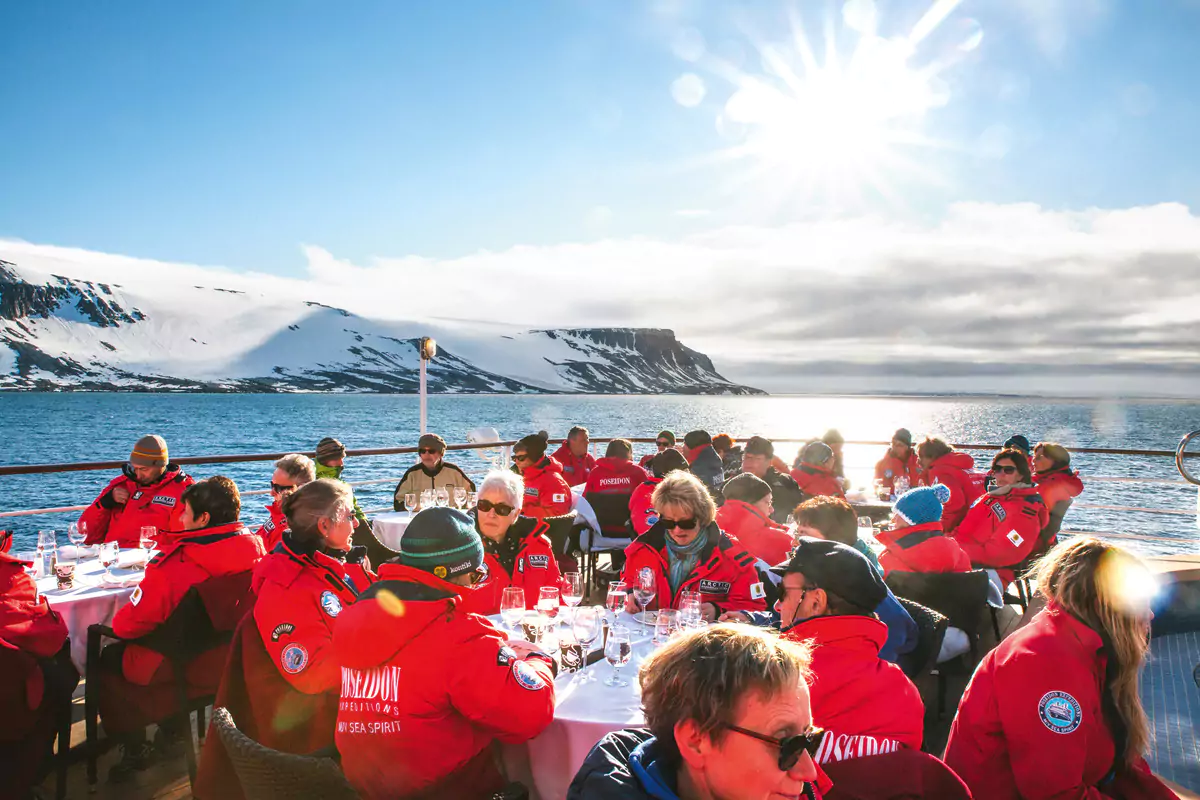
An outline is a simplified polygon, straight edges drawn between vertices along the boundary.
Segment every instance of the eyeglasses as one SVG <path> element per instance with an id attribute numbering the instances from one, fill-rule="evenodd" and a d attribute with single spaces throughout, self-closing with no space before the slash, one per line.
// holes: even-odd
<path id="1" fill-rule="evenodd" d="M 819 751 L 826 733 L 824 729 L 812 727 L 805 733 L 786 737 L 781 739 L 763 734 L 731 724 L 723 724 L 727 729 L 741 734 L 779 747 L 778 768 L 785 772 L 793 768 L 800 758 L 801 753 L 807 752 L 814 760 Z"/>
<path id="2" fill-rule="evenodd" d="M 518 462 L 531 459 L 531 457 L 524 453 L 519 454 L 513 454 L 513 460 Z"/>
<path id="3" fill-rule="evenodd" d="M 442 451 L 438 449 L 434 448 L 418 448 L 418 455 L 435 454 L 440 454 Z"/>
<path id="4" fill-rule="evenodd" d="M 490 501 L 479 499 L 476 505 L 478 511 L 483 512 L 493 511 L 496 514 L 503 517 L 507 517 L 511 515 L 515 509 L 513 506 L 503 503 L 494 503 Z"/>
<path id="5" fill-rule="evenodd" d="M 661 516 L 659 520 L 666 530 L 672 530 L 678 528 L 685 530 L 690 530 L 697 527 L 698 521 L 695 517 L 682 520 L 671 520 Z"/>
<path id="6" fill-rule="evenodd" d="M 1017 467 L 1012 465 L 1005 465 L 1001 466 L 992 466 L 992 473 L 1002 473 L 1008 475 L 1016 474 L 1019 471 Z"/>
<path id="7" fill-rule="evenodd" d="M 285 492 L 294 490 L 298 488 L 296 485 L 279 484 L 272 482 L 270 484 L 272 493 L 281 494 Z"/>
<path id="8" fill-rule="evenodd" d="M 663 440 L 656 440 L 656 444 L 660 449 L 664 449 L 671 446 L 670 442 Z"/>

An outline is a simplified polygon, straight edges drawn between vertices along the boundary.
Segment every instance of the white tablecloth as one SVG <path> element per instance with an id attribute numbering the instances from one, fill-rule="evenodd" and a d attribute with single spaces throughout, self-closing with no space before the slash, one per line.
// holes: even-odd
<path id="1" fill-rule="evenodd" d="M 82 674 L 85 670 L 88 626 L 98 623 L 109 625 L 117 611 L 127 603 L 137 584 L 144 575 L 144 571 L 114 567 L 112 575 L 127 585 L 100 586 L 104 570 L 96 557 L 77 563 L 73 589 L 58 590 L 55 576 L 40 577 L 37 582 L 39 593 L 46 598 L 53 609 L 64 619 L 69 631 L 72 661 Z"/>
<path id="2" fill-rule="evenodd" d="M 399 551 L 400 542 L 409 523 L 415 514 L 409 511 L 400 512 L 387 512 L 374 515 L 372 523 L 372 529 L 379 541 L 393 551 Z"/>

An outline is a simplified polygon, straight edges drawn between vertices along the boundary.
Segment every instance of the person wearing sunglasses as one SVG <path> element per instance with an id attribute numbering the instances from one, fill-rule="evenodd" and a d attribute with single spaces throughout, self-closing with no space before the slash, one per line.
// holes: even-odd
<path id="1" fill-rule="evenodd" d="M 272 500 L 266 507 L 270 518 L 258 529 L 257 534 L 264 544 L 266 552 L 270 552 L 278 545 L 287 526 L 286 518 L 282 509 L 283 500 L 296 489 L 316 479 L 315 462 L 308 457 L 301 454 L 289 454 L 275 462 L 270 484 Z"/>
<path id="2" fill-rule="evenodd" d="M 333 653 L 342 670 L 336 742 L 345 776 L 362 798 L 487 798 L 506 784 L 495 763 L 495 740 L 518 744 L 539 734 L 553 720 L 555 661 L 527 642 L 511 641 L 488 619 L 464 609 L 464 599 L 482 579 L 485 566 L 484 546 L 469 515 L 455 509 L 438 507 L 416 514 L 401 540 L 398 557 L 379 566 L 379 580 L 342 614 L 333 633 Z"/>
<path id="3" fill-rule="evenodd" d="M 638 671 L 645 726 L 609 733 L 594 746 L 571 783 L 566 800 L 698 800 L 709 797 L 724 800 L 772 800 L 827 797 L 831 784 L 814 761 L 827 735 L 813 724 L 809 696 L 809 648 L 746 625 L 720 624 L 684 633 L 650 655 Z"/>
<path id="4" fill-rule="evenodd" d="M 639 462 L 639 466 L 648 471 L 651 471 L 653 459 L 659 454 L 668 449 L 674 448 L 676 444 L 676 436 L 672 431 L 664 430 L 658 433 L 655 443 L 656 451 L 643 457 Z"/>
<path id="5" fill-rule="evenodd" d="M 1034 483 L 1028 459 L 1020 450 L 1009 448 L 1000 451 L 993 459 L 990 472 L 994 485 L 972 505 L 953 535 L 974 566 L 995 570 L 1003 588 L 1012 582 L 1019 565 L 1038 547 L 1041 533 L 1048 525 L 1049 512 Z"/>
<path id="6" fill-rule="evenodd" d="M 1070 453 L 1063 445 L 1052 442 L 1040 442 L 1034 447 L 1032 462 L 1034 469 L 1033 479 L 1049 511 L 1049 521 L 1041 536 L 1046 548 L 1051 547 L 1057 543 L 1057 535 L 1067 512 L 1074 499 L 1084 491 L 1084 485 L 1077 470 L 1072 472 Z"/>
<path id="7" fill-rule="evenodd" d="M 459 466 L 444 460 L 446 444 L 442 437 L 433 433 L 427 433 L 420 436 L 418 443 L 418 462 L 406 471 L 394 491 L 394 511 L 408 511 L 404 499 L 406 494 L 412 494 L 419 497 L 422 491 L 431 489 L 435 490 L 449 486 L 464 489 L 468 492 L 476 491 L 475 485 Z M 449 499 L 453 504 L 453 496 Z"/>
<path id="8" fill-rule="evenodd" d="M 571 488 L 564 477 L 562 464 L 554 458 L 546 455 L 548 439 L 544 433 L 527 435 L 514 445 L 512 458 L 516 469 L 523 478 L 525 488 L 523 506 L 525 516 L 539 518 L 563 516 L 572 510 Z"/>
<path id="9" fill-rule="evenodd" d="M 508 471 L 492 471 L 486 476 L 480 486 L 476 509 L 471 513 L 484 548 L 484 563 L 487 575 L 472 591 L 463 595 L 464 609 L 487 616 L 499 614 L 504 589 L 511 586 L 522 587 L 527 608 L 535 608 L 542 586 L 559 586 L 560 572 L 549 537 L 550 524 L 541 519 L 526 517 L 521 515 L 524 486 L 522 478 Z"/>
<path id="10" fill-rule="evenodd" d="M 705 485 L 692 473 L 677 471 L 666 476 L 654 490 L 652 500 L 659 518 L 651 528 L 626 547 L 622 580 L 633 588 L 646 570 L 654 577 L 656 593 L 647 608 L 678 608 L 684 591 L 700 593 L 702 613 L 707 621 L 713 621 L 724 611 L 762 611 L 766 609 L 766 590 L 754 567 L 754 558 L 722 532 L 715 520 L 716 507 Z M 634 613 L 638 608 L 632 590 L 627 597 L 627 610 Z"/>

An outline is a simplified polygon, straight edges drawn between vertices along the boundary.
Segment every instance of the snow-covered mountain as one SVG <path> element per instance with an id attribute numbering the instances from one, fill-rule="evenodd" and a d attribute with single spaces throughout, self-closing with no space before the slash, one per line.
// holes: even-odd
<path id="1" fill-rule="evenodd" d="M 285 392 L 289 391 L 416 392 L 418 387 L 418 343 L 421 336 L 434 336 L 439 352 L 428 368 L 430 391 L 520 393 L 549 392 L 622 393 L 755 394 L 760 390 L 732 383 L 719 374 L 708 357 L 681 344 L 670 330 L 627 328 L 555 329 L 499 332 L 494 327 L 371 320 L 315 301 L 299 302 L 236 290 L 204 286 L 138 287 L 67 277 L 0 260 L 0 389 Z"/>

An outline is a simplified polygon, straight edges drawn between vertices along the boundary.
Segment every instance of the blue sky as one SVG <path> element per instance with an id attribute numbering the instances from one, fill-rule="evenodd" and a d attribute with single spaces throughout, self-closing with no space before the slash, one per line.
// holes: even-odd
<path id="1" fill-rule="evenodd" d="M 711 52 L 739 57 L 749 73 L 757 70 L 754 38 L 786 40 L 786 8 L 796 8 L 816 39 L 824 19 L 834 19 L 843 45 L 852 42 L 836 3 L 557 0 L 544 2 L 328 2 L 84 3 L 3 3 L 0 98 L 5 120 L 0 158 L 0 236 L 140 256 L 292 274 L 304 271 L 301 243 L 312 243 L 357 263 L 372 256 L 445 256 L 616 236 L 678 237 L 719 220 L 766 225 L 823 211 L 822 198 L 765 210 L 728 193 L 747 164 L 707 162 L 725 145 L 713 122 L 732 87 L 673 52 L 682 32 L 698 31 Z M 975 20 L 983 40 L 942 71 L 949 101 L 923 115 L 921 131 L 947 147 L 912 149 L 906 154 L 937 180 L 898 180 L 896 200 L 863 204 L 888 215 L 939 216 L 952 201 L 1033 202 L 1052 208 L 1120 208 L 1164 201 L 1200 204 L 1200 158 L 1191 140 L 1200 125 L 1200 100 L 1191 81 L 1200 71 L 1200 6 L 1187 0 L 964 0 L 918 50 L 913 62 L 936 61 Z M 880 35 L 909 31 L 924 3 L 878 1 Z M 690 71 L 709 89 L 699 107 L 685 108 L 672 99 L 671 83 Z"/>

